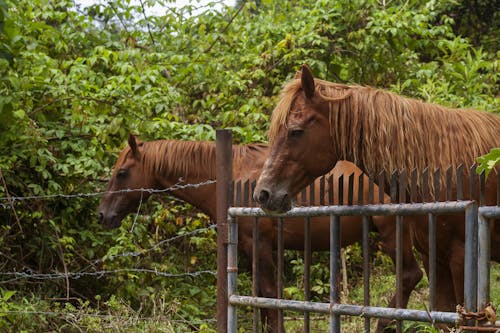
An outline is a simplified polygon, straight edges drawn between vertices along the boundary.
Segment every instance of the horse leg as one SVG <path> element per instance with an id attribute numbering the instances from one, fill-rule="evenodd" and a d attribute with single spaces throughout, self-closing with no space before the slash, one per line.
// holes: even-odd
<path id="1" fill-rule="evenodd" d="M 412 247 L 412 243 L 409 223 L 405 223 L 403 231 L 402 251 L 403 261 L 403 265 L 402 269 L 403 273 L 402 278 L 402 283 L 403 287 L 401 301 L 401 307 L 406 309 L 411 293 L 422 278 L 423 274 L 415 258 Z M 380 233 L 383 246 L 382 247 L 382 251 L 389 255 L 394 263 L 396 262 L 396 240 L 395 236 L 396 225 L 393 219 L 389 223 L 385 223 Z M 377 332 L 389 332 L 393 329 L 386 327 L 393 321 L 389 319 L 379 319 L 377 326 Z M 397 302 L 397 293 L 392 298 L 388 306 L 395 309 Z"/>
<path id="2" fill-rule="evenodd" d="M 465 265 L 464 258 L 465 251 L 464 244 L 460 242 L 456 241 L 452 243 L 451 253 L 451 257 L 449 261 L 449 267 L 451 274 L 453 285 L 454 290 L 453 297 L 449 296 L 450 310 L 454 311 L 457 304 L 463 304 L 464 300 L 464 269 Z"/>
<path id="3" fill-rule="evenodd" d="M 261 297 L 276 298 L 277 296 L 277 286 L 275 276 L 275 269 L 274 256 L 268 254 L 272 254 L 272 242 L 266 237 L 261 234 L 259 241 L 259 250 L 258 252 L 259 256 L 258 260 L 259 266 L 259 273 L 258 277 L 259 285 L 259 293 Z M 278 327 L 279 321 L 283 319 L 278 314 L 278 310 L 268 309 L 261 309 L 261 318 L 264 332 L 267 325 L 267 332 L 277 333 L 279 326 Z"/>
<path id="4" fill-rule="evenodd" d="M 277 294 L 276 280 L 274 274 L 275 270 L 274 263 L 274 259 L 272 253 L 272 237 L 267 236 L 272 232 L 267 228 L 271 225 L 261 223 L 259 230 L 259 242 L 257 254 L 258 272 L 257 276 L 258 286 L 257 295 L 263 297 L 276 298 Z M 239 234 L 238 247 L 240 251 L 248 260 L 248 271 L 252 272 L 253 250 L 253 228 L 252 223 L 244 223 L 248 221 L 243 219 L 239 225 Z M 283 319 L 278 317 L 278 311 L 269 309 L 260 309 L 262 328 L 265 331 L 274 333 L 278 332 L 278 321 Z"/>

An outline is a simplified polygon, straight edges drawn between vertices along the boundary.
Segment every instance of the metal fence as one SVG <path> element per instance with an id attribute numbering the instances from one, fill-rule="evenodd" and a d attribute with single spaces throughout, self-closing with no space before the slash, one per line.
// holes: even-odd
<path id="1" fill-rule="evenodd" d="M 252 202 L 251 195 L 254 185 L 248 182 L 232 185 L 230 173 L 232 169 L 229 150 L 231 134 L 225 131 L 217 131 L 218 149 L 217 155 L 220 173 L 217 178 L 218 198 L 223 197 L 218 209 L 218 234 L 222 247 L 222 256 L 227 251 L 226 261 L 218 264 L 219 279 L 218 322 L 218 332 L 238 332 L 237 309 L 240 305 L 254 307 L 254 331 L 258 330 L 257 308 L 299 311 L 304 313 L 304 331 L 309 332 L 309 312 L 315 312 L 330 315 L 330 332 L 340 332 L 340 315 L 365 317 L 365 332 L 370 332 L 370 318 L 384 318 L 397 320 L 396 330 L 402 332 L 402 320 L 459 325 L 473 325 L 466 314 L 484 308 L 489 298 L 490 229 L 488 219 L 500 217 L 500 207 L 478 206 L 485 203 L 485 176 L 469 177 L 469 182 L 464 185 L 463 168 L 442 172 L 425 173 L 421 177 L 428 180 L 428 188 L 416 188 L 416 173 L 396 172 L 387 181 L 382 174 L 369 178 L 368 184 L 369 200 L 363 203 L 363 182 L 360 177 L 361 188 L 354 190 L 354 174 L 335 180 L 325 177 L 319 180 L 319 185 L 309 187 L 298 196 L 297 202 L 302 205 L 321 205 L 308 207 L 296 207 L 287 213 L 274 217 L 279 219 L 276 250 L 277 254 L 277 298 L 258 297 L 258 286 L 254 281 L 251 296 L 239 295 L 237 291 L 237 279 L 238 217 L 254 218 L 253 247 L 257 247 L 259 231 L 259 218 L 270 217 Z M 428 310 L 374 307 L 370 305 L 368 238 L 369 227 L 368 216 L 396 215 L 396 288 L 398 296 L 402 289 L 402 233 L 405 215 L 427 215 L 429 226 L 429 281 L 430 297 Z M 444 214 L 464 214 L 465 223 L 464 307 L 461 311 L 451 312 L 435 311 L 436 273 L 436 216 Z M 340 220 L 346 216 L 363 216 L 363 231 L 362 240 L 364 276 L 364 305 L 341 304 L 339 296 L 340 266 Z M 304 257 L 305 301 L 283 300 L 283 227 L 289 217 L 304 217 L 305 230 Z M 330 303 L 311 302 L 309 288 L 310 245 L 310 218 L 319 216 L 330 216 Z M 253 280 L 257 275 L 258 253 L 254 249 L 253 262 Z M 333 205 L 333 186 L 338 187 L 338 204 Z M 391 204 L 383 203 L 386 191 L 389 195 Z M 475 175 L 475 166 L 465 172 Z M 361 204 L 352 205 L 355 196 Z M 427 202 L 415 202 L 417 197 L 422 198 Z M 280 320 L 278 330 L 283 331 L 283 324 Z M 455 193 L 451 191 L 453 181 L 456 186 Z M 463 200 L 464 196 L 476 200 Z M 389 188 L 384 189 L 384 184 L 389 184 Z M 377 188 L 374 183 L 382 185 Z"/>

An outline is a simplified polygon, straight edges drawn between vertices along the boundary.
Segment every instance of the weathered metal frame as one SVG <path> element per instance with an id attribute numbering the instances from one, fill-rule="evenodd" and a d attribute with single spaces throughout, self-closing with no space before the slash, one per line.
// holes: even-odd
<path id="1" fill-rule="evenodd" d="M 348 194 L 344 201 L 344 176 L 338 178 L 339 206 L 324 206 L 333 202 L 333 177 L 321 177 L 319 188 L 320 194 L 319 207 L 297 208 L 286 214 L 278 215 L 278 241 L 277 248 L 278 258 L 283 258 L 284 248 L 283 228 L 285 217 L 307 213 L 309 217 L 323 215 L 331 215 L 331 229 L 339 230 L 340 216 L 349 215 L 363 215 L 363 228 L 362 243 L 363 253 L 364 307 L 337 303 L 339 290 L 332 290 L 329 303 L 296 302 L 283 299 L 283 261 L 278 259 L 277 300 L 256 297 L 259 285 L 253 284 L 253 297 L 237 296 L 237 246 L 238 236 L 237 215 L 254 217 L 254 241 L 258 233 L 258 218 L 268 215 L 256 208 L 229 209 L 235 199 L 237 203 L 252 206 L 251 194 L 255 185 L 255 180 L 251 185 L 247 180 L 244 185 L 242 198 L 242 183 L 237 183 L 233 194 L 232 171 L 232 136 L 230 130 L 217 130 L 217 227 L 218 231 L 217 316 L 217 332 L 235 332 L 237 327 L 236 320 L 227 318 L 236 318 L 237 306 L 254 303 L 259 307 L 267 307 L 270 301 L 279 312 L 286 309 L 309 312 L 317 310 L 321 313 L 329 313 L 331 317 L 331 331 L 338 331 L 340 327 L 339 315 L 361 315 L 365 317 L 365 332 L 370 332 L 370 317 L 398 319 L 397 331 L 401 331 L 401 320 L 418 320 L 434 322 L 457 322 L 458 314 L 433 311 L 435 307 L 436 271 L 436 214 L 460 211 L 460 205 L 467 205 L 465 214 L 467 218 L 466 233 L 474 237 L 466 237 L 465 264 L 465 306 L 468 311 L 482 310 L 489 299 L 490 239 L 489 218 L 500 218 L 500 178 L 497 174 L 497 207 L 482 207 L 485 203 L 485 174 L 480 174 L 478 183 L 473 176 L 469 178 L 469 197 L 476 199 L 480 207 L 471 201 L 463 202 L 464 194 L 464 168 L 460 165 L 455 171 L 450 167 L 445 172 L 445 186 L 440 186 L 439 170 L 434 172 L 434 193 L 429 192 L 429 171 L 424 169 L 422 177 L 421 199 L 416 192 L 417 170 L 412 170 L 407 177 L 406 172 L 392 174 L 387 184 L 383 173 L 368 179 L 368 201 L 363 203 L 363 175 L 359 175 L 358 190 L 358 206 L 352 206 L 354 195 L 352 189 L 354 174 L 347 176 Z M 368 233 L 370 215 L 396 215 L 396 282 L 397 294 L 401 295 L 401 280 L 402 270 L 401 247 L 403 223 L 403 215 L 428 214 L 429 226 L 429 256 L 430 312 L 413 310 L 370 307 L 370 273 Z M 426 202 L 436 200 L 441 193 L 447 201 L 458 200 L 458 206 L 454 203 L 440 202 L 417 204 L 377 205 L 372 203 L 382 203 L 386 192 L 390 193 L 392 203 L 422 200 Z M 331 237 L 331 272 L 338 271 L 338 241 Z M 302 191 L 299 203 L 314 205 L 314 188 L 310 187 L 309 201 L 306 200 L 307 190 Z M 310 255 L 310 241 L 305 240 L 305 261 Z M 452 197 L 452 183 L 456 184 L 456 196 Z M 472 176 L 477 172 L 473 165 L 468 171 Z M 281 319 L 278 323 L 278 330 L 283 332 L 283 323 Z M 255 251 L 253 258 L 255 269 L 258 259 Z M 309 288 L 305 289 L 305 300 L 309 299 Z M 305 327 L 308 333 L 309 321 L 306 314 Z M 374 193 L 374 183 L 378 183 L 378 192 Z M 254 311 L 254 323 L 258 321 L 257 312 Z M 309 273 L 305 273 L 304 280 L 308 283 Z M 404 189 L 407 181 L 409 186 L 409 193 Z M 254 324 L 254 331 L 258 331 L 258 324 Z M 332 272 L 331 283 L 336 281 Z M 475 196 L 479 189 L 479 199 Z M 386 191 L 385 184 L 391 187 Z M 327 187 L 330 191 L 324 196 Z M 438 213 L 432 207 L 438 207 Z M 257 273 L 254 269 L 254 281 Z M 456 183 L 451 179 L 456 176 Z M 311 225 L 306 220 L 306 227 Z"/>
<path id="2" fill-rule="evenodd" d="M 237 332 L 237 315 L 236 306 L 245 306 L 301 311 L 307 313 L 311 312 L 326 313 L 330 315 L 330 332 L 340 332 L 340 315 L 365 316 L 365 331 L 369 331 L 370 325 L 369 318 L 387 318 L 391 319 L 458 324 L 460 314 L 435 311 L 432 308 L 428 311 L 394 308 L 385 308 L 369 306 L 369 290 L 365 284 L 365 300 L 363 306 L 339 304 L 339 293 L 337 281 L 340 268 L 340 244 L 339 240 L 341 216 L 357 216 L 390 215 L 401 216 L 421 214 L 428 214 L 431 223 L 435 220 L 434 215 L 454 213 L 466 213 L 466 230 L 480 230 L 489 241 L 489 229 L 484 227 L 478 227 L 478 206 L 474 201 L 456 201 L 454 202 L 442 202 L 403 204 L 377 204 L 345 206 L 341 205 L 331 206 L 303 207 L 295 208 L 285 214 L 275 215 L 269 215 L 259 208 L 237 207 L 232 207 L 228 209 L 230 233 L 237 231 L 237 217 L 252 217 L 257 218 L 267 216 L 279 217 L 281 222 L 284 217 L 306 217 L 306 226 L 309 218 L 315 216 L 330 216 L 330 282 L 331 286 L 330 303 L 318 303 L 307 301 L 296 301 L 237 295 L 237 264 L 236 257 L 237 237 L 230 236 L 231 241 L 236 241 L 235 246 L 230 246 L 228 256 L 228 279 L 229 283 L 228 294 L 228 332 Z M 478 251 L 478 236 L 466 238 L 465 265 L 465 305 L 467 310 L 475 310 L 479 300 L 487 299 L 489 295 L 487 291 L 488 287 L 477 288 L 478 272 L 477 266 L 479 254 L 479 262 L 485 262 L 489 256 L 489 251 Z M 430 245 L 431 257 L 430 267 L 435 265 L 435 245 Z M 430 274 L 431 289 L 435 290 L 435 267 Z M 367 247 L 367 230 L 364 230 L 363 248 Z M 481 207 L 483 211 L 479 215 L 487 218 L 490 211 Z M 429 240 L 435 240 L 435 231 L 431 233 Z M 368 279 L 369 275 L 366 271 L 364 280 Z M 282 284 L 278 275 L 278 285 Z M 364 267 L 369 266 L 365 260 Z M 485 270 L 489 273 L 489 265 Z M 431 308 L 434 302 L 431 298 Z M 478 291 L 482 295 L 478 298 Z M 304 332 L 308 332 L 307 325 Z M 398 228 L 400 234 L 402 228 Z M 364 253 L 363 258 L 368 256 Z"/>

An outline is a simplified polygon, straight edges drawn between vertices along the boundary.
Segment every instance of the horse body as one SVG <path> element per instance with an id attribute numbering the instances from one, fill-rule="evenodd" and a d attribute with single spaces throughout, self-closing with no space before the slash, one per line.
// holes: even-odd
<path id="1" fill-rule="evenodd" d="M 129 146 L 122 151 L 116 164 L 107 191 L 140 188 L 165 189 L 179 183 L 180 178 L 184 184 L 195 184 L 215 179 L 215 144 L 206 142 L 161 140 L 149 142 L 137 142 L 134 136 L 129 137 Z M 269 254 L 277 246 L 277 219 L 260 218 L 259 230 L 259 277 L 260 294 L 265 297 L 277 297 L 273 258 Z M 148 194 L 139 194 L 135 192 L 107 192 L 98 208 L 100 222 L 109 227 L 117 227 L 128 213 L 135 212 L 141 200 L 145 200 Z M 254 145 L 233 146 L 233 179 L 238 180 L 257 179 L 268 153 L 267 145 L 253 144 Z M 214 221 L 216 214 L 215 183 L 197 187 L 181 187 L 170 194 L 190 203 L 205 213 Z M 422 277 L 422 273 L 413 255 L 411 240 L 405 235 L 403 266 L 404 274 L 403 306 L 406 306 L 411 292 Z M 395 225 L 393 217 L 379 216 L 372 219 L 374 225 L 380 233 L 384 251 L 395 261 Z M 304 250 L 304 218 L 291 218 L 284 223 L 284 246 L 288 249 Z M 311 219 L 311 248 L 315 251 L 329 249 L 329 217 L 316 217 Z M 355 243 L 362 239 L 362 217 L 343 217 L 341 221 L 341 247 Z M 253 218 L 238 218 L 238 248 L 252 261 L 252 238 Z M 357 184 L 361 171 L 350 162 L 339 162 L 331 172 L 335 183 L 340 175 L 348 176 L 354 173 L 355 185 L 354 193 L 357 193 Z M 268 323 L 269 331 L 277 331 L 278 316 L 276 311 L 262 309 L 263 321 Z M 379 321 L 379 329 L 383 328 L 388 321 Z M 363 188 L 368 189 L 368 180 L 365 175 Z M 366 203 L 369 195 L 366 190 L 363 199 Z M 394 307 L 396 303 L 395 296 L 389 306 Z M 340 194 L 335 191 L 334 198 L 338 200 Z M 385 201 L 389 203 L 389 198 L 385 195 Z M 348 197 L 346 189 L 343 197 Z M 320 202 L 317 196 L 314 201 Z"/>
<path id="2" fill-rule="evenodd" d="M 394 170 L 418 170 L 417 184 L 423 187 L 421 173 L 425 168 L 446 170 L 449 166 L 472 165 L 476 157 L 487 153 L 491 148 L 500 146 L 500 117 L 488 113 L 471 110 L 452 109 L 398 96 L 392 93 L 367 87 L 336 84 L 314 78 L 309 68 L 305 64 L 300 72 L 283 90 L 282 97 L 273 113 L 270 126 L 271 151 L 255 189 L 254 197 L 264 209 L 280 212 L 286 211 L 291 208 L 290 199 L 311 181 L 325 172 L 339 160 L 345 159 L 353 162 L 365 172 L 374 175 L 385 172 L 387 176 Z M 456 304 L 463 302 L 464 237 L 465 233 L 464 216 L 438 216 L 437 241 L 438 260 L 437 273 L 437 310 L 454 310 Z M 422 253 L 427 270 L 428 247 L 427 223 L 421 220 L 413 228 L 416 248 Z M 486 205 L 495 205 L 496 172 L 491 172 L 486 187 Z M 492 259 L 499 261 L 500 235 L 497 224 L 492 223 Z M 474 198 L 467 194 L 470 174 L 466 171 L 464 177 L 464 199 Z"/>

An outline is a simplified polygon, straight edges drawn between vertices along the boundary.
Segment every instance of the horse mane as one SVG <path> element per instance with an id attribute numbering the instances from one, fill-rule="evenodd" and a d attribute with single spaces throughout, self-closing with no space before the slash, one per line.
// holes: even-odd
<path id="1" fill-rule="evenodd" d="M 202 174 L 208 174 L 209 179 L 214 180 L 216 177 L 216 151 L 214 142 L 202 141 L 159 140 L 142 142 L 143 151 L 142 160 L 144 167 L 144 171 L 153 174 L 162 174 L 177 178 L 199 177 Z M 263 146 L 259 144 L 249 144 L 247 145 L 233 145 L 233 166 L 238 166 L 240 161 L 250 153 L 260 149 Z M 130 146 L 126 148 L 130 151 Z"/>
<path id="2" fill-rule="evenodd" d="M 400 96 L 394 93 L 369 87 L 337 84 L 315 78 L 315 88 L 321 102 L 328 103 L 331 136 L 339 155 L 339 159 L 347 159 L 363 167 L 364 171 L 373 176 L 384 170 L 387 174 L 393 171 L 404 169 L 410 171 L 415 169 L 420 174 L 427 168 L 432 172 L 437 169 L 444 171 L 447 167 L 471 166 L 477 157 L 486 153 L 493 147 L 500 147 L 500 117 L 490 113 L 469 109 L 455 109 Z M 282 91 L 281 99 L 272 114 L 269 135 L 270 143 L 274 140 L 280 127 L 285 126 L 293 101 L 301 90 L 301 81 L 296 79 L 288 83 Z"/>

